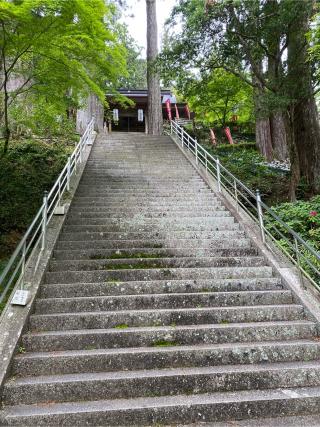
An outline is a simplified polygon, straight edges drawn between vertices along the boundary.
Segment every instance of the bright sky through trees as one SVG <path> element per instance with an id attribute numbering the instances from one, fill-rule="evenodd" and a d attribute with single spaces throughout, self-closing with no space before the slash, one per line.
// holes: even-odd
<path id="1" fill-rule="evenodd" d="M 146 55 L 146 9 L 145 0 L 128 0 L 127 3 L 129 7 L 125 14 L 123 21 L 128 27 L 130 34 L 134 37 L 138 44 L 138 45 L 143 47 L 142 55 L 145 57 Z M 159 46 L 161 46 L 161 42 L 163 31 L 163 27 L 166 20 L 170 15 L 172 8 L 176 4 L 176 0 L 157 0 L 157 18 L 158 24 Z"/>

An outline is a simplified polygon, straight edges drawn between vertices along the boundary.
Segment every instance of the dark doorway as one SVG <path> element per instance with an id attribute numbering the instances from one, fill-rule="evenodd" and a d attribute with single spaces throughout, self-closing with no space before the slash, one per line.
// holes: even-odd
<path id="1" fill-rule="evenodd" d="M 129 132 L 145 132 L 145 117 L 143 121 L 144 122 L 139 122 L 137 118 L 138 117 L 128 116 L 120 116 L 118 122 L 116 123 L 112 123 L 112 128 L 114 131 Z"/>

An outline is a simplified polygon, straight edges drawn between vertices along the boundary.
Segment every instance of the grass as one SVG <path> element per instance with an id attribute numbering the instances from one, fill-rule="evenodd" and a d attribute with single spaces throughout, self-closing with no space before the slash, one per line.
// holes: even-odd
<path id="1" fill-rule="evenodd" d="M 157 340 L 159 341 L 155 341 L 152 345 L 154 347 L 164 347 L 175 346 L 179 345 L 178 343 L 174 341 L 164 340 Z"/>
<path id="2" fill-rule="evenodd" d="M 223 319 L 219 321 L 219 324 L 229 324 L 230 322 L 230 321 L 226 319 Z"/>
<path id="3" fill-rule="evenodd" d="M 113 327 L 116 329 L 125 329 L 129 328 L 129 325 L 125 324 L 119 324 Z"/>
<path id="4" fill-rule="evenodd" d="M 103 269 L 110 270 L 121 270 L 144 269 L 161 268 L 161 265 L 155 264 L 146 264 L 142 262 L 137 262 L 139 263 L 131 264 L 126 263 L 120 264 L 107 264 L 102 267 Z"/>
<path id="5" fill-rule="evenodd" d="M 22 354 L 26 353 L 26 351 L 25 347 L 21 346 L 20 345 L 18 352 L 20 353 L 18 354 Z"/>
<path id="6" fill-rule="evenodd" d="M 163 248 L 163 244 L 153 243 L 146 243 L 143 245 L 147 248 L 156 248 L 154 249 L 160 248 L 158 249 Z"/>
<path id="7" fill-rule="evenodd" d="M 86 350 L 95 350 L 96 348 L 96 347 L 92 345 L 88 345 L 83 348 Z"/>
<path id="8" fill-rule="evenodd" d="M 172 255 L 165 254 L 161 254 L 153 253 L 155 254 L 145 253 L 141 252 L 141 253 L 118 252 L 116 252 L 109 255 L 98 254 L 90 256 L 90 259 L 98 259 L 96 260 L 103 259 L 150 259 L 155 258 L 172 257 Z"/>

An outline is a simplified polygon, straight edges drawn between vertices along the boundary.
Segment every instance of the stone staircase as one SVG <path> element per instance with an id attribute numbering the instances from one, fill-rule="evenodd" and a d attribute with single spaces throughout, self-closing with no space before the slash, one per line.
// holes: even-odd
<path id="1" fill-rule="evenodd" d="M 93 148 L 58 241 L 19 351 L 13 361 L 12 374 L 4 387 L 2 425 L 41 426 L 172 425 L 220 421 L 226 424 L 231 420 L 320 413 L 320 346 L 316 323 L 294 296 L 280 281 L 234 219 L 168 137 L 150 137 L 139 134 L 114 134 L 110 137 L 100 137 Z"/>

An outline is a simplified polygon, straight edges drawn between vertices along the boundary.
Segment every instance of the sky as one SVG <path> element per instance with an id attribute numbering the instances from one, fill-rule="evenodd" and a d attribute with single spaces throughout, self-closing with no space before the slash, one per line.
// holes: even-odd
<path id="1" fill-rule="evenodd" d="M 145 57 L 146 53 L 146 9 L 145 0 L 128 0 L 129 9 L 123 19 L 124 23 L 128 26 L 129 33 L 135 38 L 139 46 L 143 47 L 142 56 Z M 158 31 L 159 37 L 158 42 L 159 48 L 161 45 L 161 39 L 163 32 L 163 27 L 164 23 L 169 16 L 172 9 L 176 2 L 176 0 L 157 0 L 157 11 Z M 130 17 L 131 14 L 134 17 Z"/>

